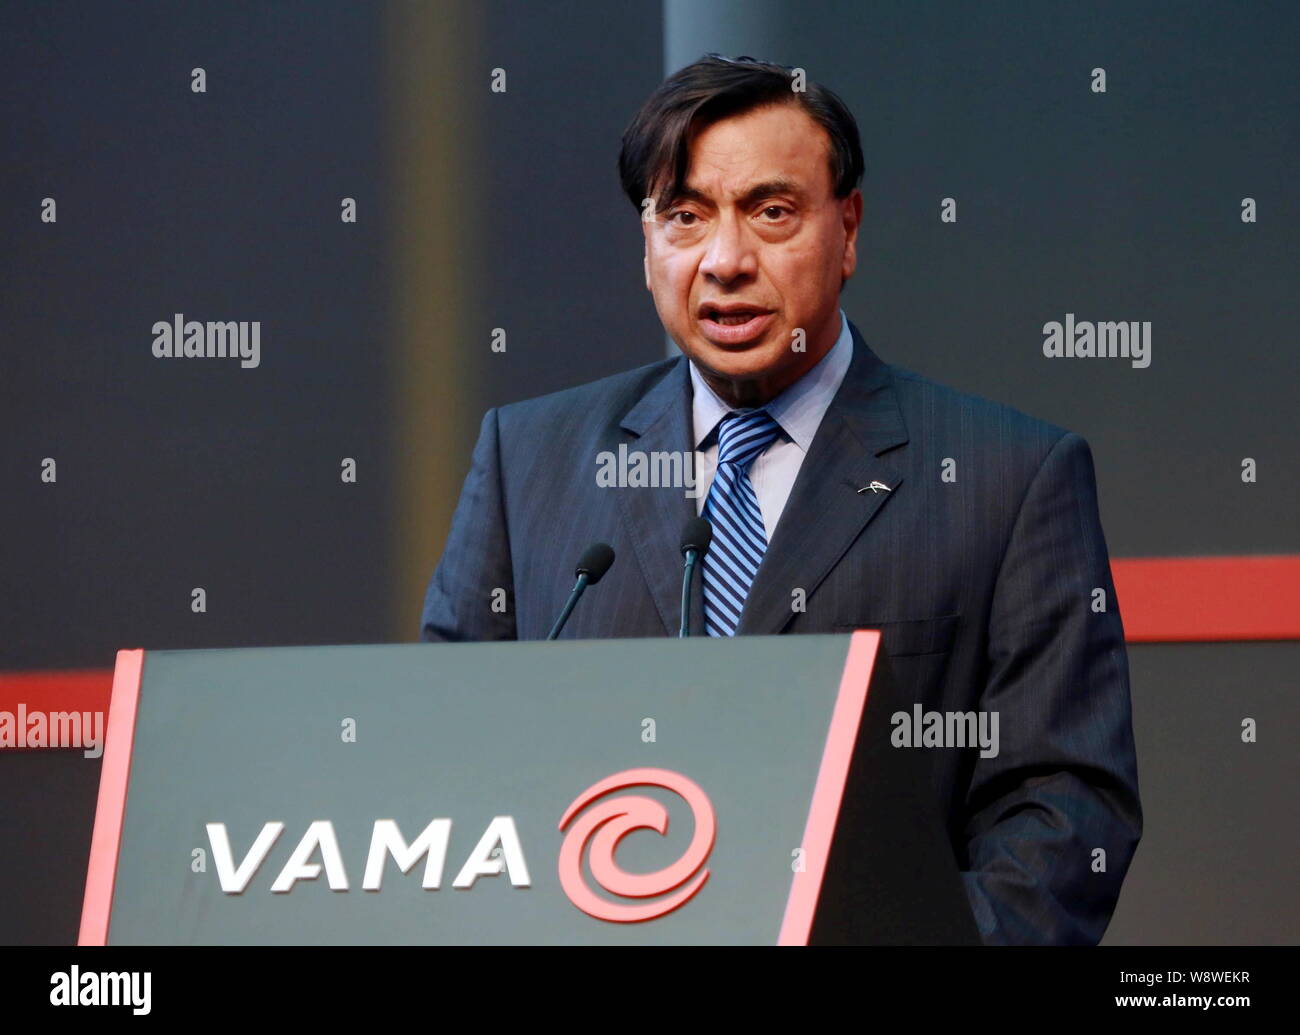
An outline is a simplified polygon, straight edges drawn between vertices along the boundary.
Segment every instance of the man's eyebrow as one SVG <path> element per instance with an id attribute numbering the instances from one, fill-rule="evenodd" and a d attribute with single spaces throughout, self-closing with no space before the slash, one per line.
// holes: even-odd
<path id="1" fill-rule="evenodd" d="M 775 178 L 754 185 L 737 198 L 737 205 L 742 208 L 748 208 L 761 199 L 780 194 L 788 194 L 801 201 L 806 197 L 806 192 L 794 181 L 783 178 Z M 713 201 L 697 188 L 686 186 L 669 202 L 675 204 L 685 201 L 693 201 L 710 206 Z"/>
<path id="2" fill-rule="evenodd" d="M 791 180 L 782 177 L 762 182 L 752 187 L 737 199 L 741 208 L 748 208 L 761 199 L 775 195 L 782 194 L 791 195 L 797 200 L 803 201 L 806 193 L 798 184 Z"/>

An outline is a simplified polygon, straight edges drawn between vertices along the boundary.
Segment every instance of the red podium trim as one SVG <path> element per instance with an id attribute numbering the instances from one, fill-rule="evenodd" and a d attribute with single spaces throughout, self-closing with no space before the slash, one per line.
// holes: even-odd
<path id="1" fill-rule="evenodd" d="M 119 650 L 113 680 L 106 735 L 78 945 L 106 945 L 124 813 L 144 656 L 143 649 Z"/>
<path id="2" fill-rule="evenodd" d="M 868 689 L 880 640 L 879 631 L 863 630 L 852 634 L 837 698 L 824 748 L 802 844 L 805 870 L 795 872 L 778 941 L 778 945 L 807 945 L 825 874 L 860 723 L 865 711 Z"/>

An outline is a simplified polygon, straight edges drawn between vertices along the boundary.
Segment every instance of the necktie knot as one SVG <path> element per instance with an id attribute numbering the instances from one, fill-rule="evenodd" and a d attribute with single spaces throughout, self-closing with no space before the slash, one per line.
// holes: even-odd
<path id="1" fill-rule="evenodd" d="M 780 425 L 764 408 L 742 412 L 731 411 L 724 416 L 719 427 L 719 442 L 718 465 L 733 464 L 745 472 L 755 459 L 770 446 L 780 431 Z"/>

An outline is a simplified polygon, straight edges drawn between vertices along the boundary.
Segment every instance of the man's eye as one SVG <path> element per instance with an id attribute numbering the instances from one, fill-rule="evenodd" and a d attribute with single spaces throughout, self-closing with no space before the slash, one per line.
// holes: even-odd
<path id="1" fill-rule="evenodd" d="M 676 222 L 680 226 L 690 226 L 695 218 L 695 214 L 686 210 L 679 210 L 669 214 L 668 218 L 669 222 Z M 679 217 L 683 217 L 683 221 L 679 221 Z"/>
<path id="2" fill-rule="evenodd" d="M 778 219 L 784 216 L 789 210 L 783 206 L 773 205 L 767 207 L 763 210 L 763 214 L 766 216 L 771 213 L 776 213 L 776 215 L 771 217 L 773 219 Z"/>

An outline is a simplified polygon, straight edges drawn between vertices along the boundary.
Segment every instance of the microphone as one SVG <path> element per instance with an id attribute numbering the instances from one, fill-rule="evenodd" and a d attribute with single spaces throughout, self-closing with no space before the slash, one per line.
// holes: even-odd
<path id="1" fill-rule="evenodd" d="M 680 548 L 685 558 L 681 598 L 681 623 L 678 638 L 685 638 L 689 636 L 689 610 L 693 573 L 698 561 L 704 557 L 710 546 L 713 534 L 711 523 L 703 517 L 695 517 L 688 522 L 682 533 Z"/>
<path id="2" fill-rule="evenodd" d="M 596 584 L 607 572 L 615 560 L 615 552 L 608 544 L 597 542 L 588 547 L 581 556 L 575 570 L 576 583 L 568 598 L 564 607 L 547 637 L 548 641 L 555 640 L 566 623 L 577 602 L 587 586 Z"/>

